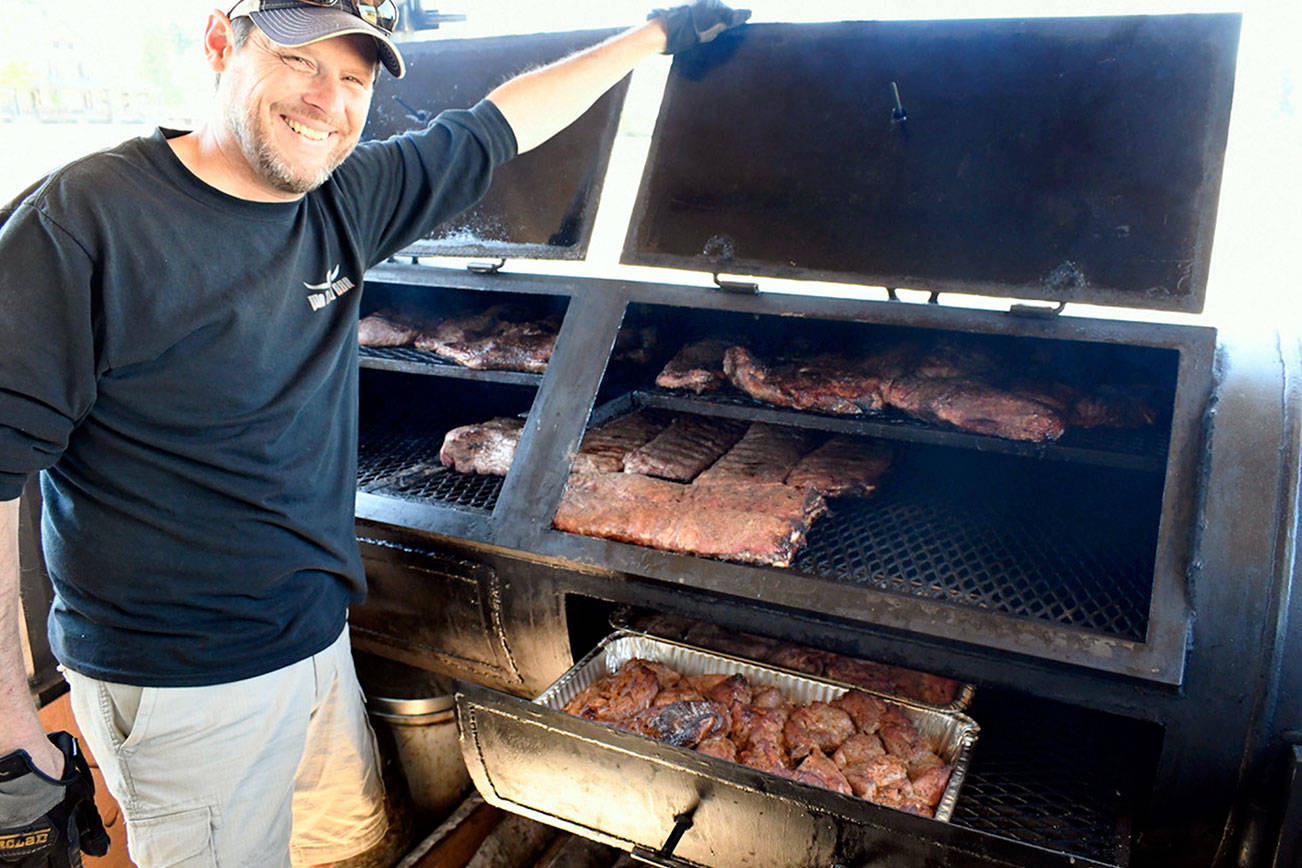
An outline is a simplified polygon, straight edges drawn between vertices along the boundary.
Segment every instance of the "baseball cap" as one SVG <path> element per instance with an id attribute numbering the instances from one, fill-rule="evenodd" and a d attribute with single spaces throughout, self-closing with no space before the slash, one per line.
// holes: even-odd
<path id="1" fill-rule="evenodd" d="M 374 5 L 366 0 L 240 0 L 227 16 L 233 18 L 247 15 L 262 32 L 275 43 L 287 47 L 301 46 L 348 34 L 368 35 L 376 40 L 379 58 L 387 70 L 396 78 L 402 78 L 405 73 L 405 64 L 397 47 L 391 37 L 391 29 L 396 22 L 397 10 L 394 0 L 386 0 Z"/>

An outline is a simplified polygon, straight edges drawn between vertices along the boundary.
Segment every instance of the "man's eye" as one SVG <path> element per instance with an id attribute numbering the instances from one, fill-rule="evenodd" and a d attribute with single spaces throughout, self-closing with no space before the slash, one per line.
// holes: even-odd
<path id="1" fill-rule="evenodd" d="M 311 72 L 314 68 L 312 62 L 304 57 L 296 55 L 282 55 L 282 59 L 287 65 L 296 70 L 304 72 Z"/>

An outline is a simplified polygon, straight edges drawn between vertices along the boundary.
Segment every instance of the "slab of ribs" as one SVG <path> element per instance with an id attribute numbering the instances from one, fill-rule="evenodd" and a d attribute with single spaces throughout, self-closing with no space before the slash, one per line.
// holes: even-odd
<path id="1" fill-rule="evenodd" d="M 657 434 L 619 460 L 617 450 L 603 434 L 606 425 L 589 432 L 578 457 L 583 458 L 591 439 L 601 442 L 602 470 L 592 461 L 576 461 L 552 525 L 557 529 L 665 550 L 775 567 L 789 567 L 805 544 L 812 523 L 827 510 L 826 496 L 868 496 L 891 464 L 889 446 L 866 438 L 833 437 L 819 445 L 822 434 L 758 422 L 744 423 L 679 413 Z M 645 435 L 648 431 L 642 419 L 621 423 Z"/>
<path id="2" fill-rule="evenodd" d="M 752 684 L 742 675 L 723 673 L 686 675 L 655 661 L 635 658 L 589 685 L 563 707 L 567 713 L 794 780 L 925 816 L 933 816 L 948 784 L 953 767 L 936 751 L 943 746 L 928 744 L 905 712 L 898 706 L 859 690 L 849 690 L 830 702 L 794 703 L 775 687 Z"/>
<path id="3" fill-rule="evenodd" d="M 553 526 L 561 530 L 671 551 L 770 566 L 789 567 L 805 543 L 813 522 L 827 510 L 826 497 L 869 496 L 890 466 L 892 452 L 887 444 L 865 438 L 834 436 L 789 427 L 640 410 L 589 430 L 580 444 Z M 442 464 L 458 472 L 506 475 L 523 428 L 522 420 L 501 417 L 449 430 L 439 454 Z"/>

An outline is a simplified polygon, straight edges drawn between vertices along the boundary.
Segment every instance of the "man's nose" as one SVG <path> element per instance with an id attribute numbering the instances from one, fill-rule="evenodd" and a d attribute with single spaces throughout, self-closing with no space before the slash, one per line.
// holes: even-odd
<path id="1" fill-rule="evenodd" d="M 322 71 L 311 77 L 307 90 L 304 96 L 305 101 L 321 110 L 332 119 L 340 117 L 343 113 L 344 97 L 343 83 L 339 81 L 336 75 Z"/>

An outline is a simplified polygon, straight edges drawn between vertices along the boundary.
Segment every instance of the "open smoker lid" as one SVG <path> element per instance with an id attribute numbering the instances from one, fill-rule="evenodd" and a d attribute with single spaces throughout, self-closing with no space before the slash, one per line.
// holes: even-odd
<path id="1" fill-rule="evenodd" d="M 569 127 L 549 141 L 500 167 L 484 200 L 404 250 L 413 254 L 561 259 L 582 259 L 586 254 L 601 189 L 628 82 L 626 77 Z M 616 30 L 594 30 L 532 35 L 403 43 L 402 48 L 408 72 L 400 81 L 384 75 L 377 84 L 363 138 L 369 141 L 423 127 L 444 109 L 469 108 L 507 78 L 604 40 Z"/>
<path id="2" fill-rule="evenodd" d="M 1221 15 L 749 25 L 674 60 L 621 262 L 707 271 L 833 280 L 891 287 L 1190 311 L 1203 306 L 1231 100 L 1240 16 Z"/>

